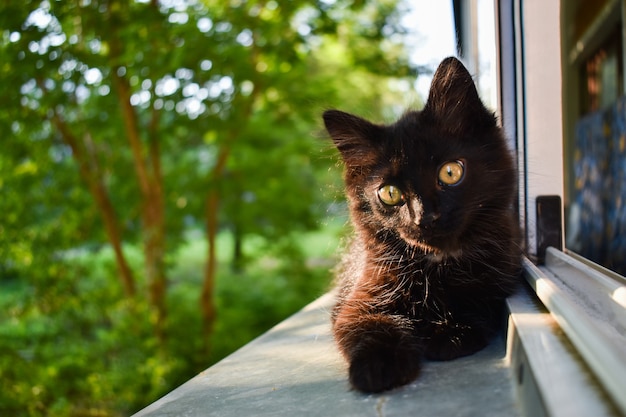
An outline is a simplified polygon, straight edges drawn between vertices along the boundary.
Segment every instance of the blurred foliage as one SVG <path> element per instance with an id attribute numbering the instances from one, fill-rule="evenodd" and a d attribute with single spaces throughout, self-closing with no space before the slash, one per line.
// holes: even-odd
<path id="1" fill-rule="evenodd" d="M 330 268 L 344 217 L 337 224 L 320 221 L 339 198 L 340 181 L 332 147 L 321 139 L 320 112 L 333 106 L 381 119 L 388 112 L 394 85 L 416 75 L 405 56 L 396 1 L 340 0 L 243 1 L 203 0 L 99 0 L 39 1 L 11 0 L 0 3 L 0 129 L 3 133 L 0 157 L 0 415 L 25 416 L 127 415 L 142 408 L 327 290 Z M 146 194 L 137 171 L 141 164 L 156 178 L 152 185 L 163 191 L 164 274 L 167 278 L 165 338 L 153 332 L 159 319 L 149 298 L 150 277 L 146 269 Z M 214 300 L 217 311 L 209 353 L 202 339 L 199 297 L 207 251 L 207 192 L 219 189 L 217 256 L 219 261 Z M 109 199 L 137 294 L 130 297 L 121 284 L 119 267 L 103 208 L 95 189 Z M 137 157 L 128 138 L 135 131 L 144 156 Z M 219 176 L 212 175 L 221 154 L 228 156 Z"/>

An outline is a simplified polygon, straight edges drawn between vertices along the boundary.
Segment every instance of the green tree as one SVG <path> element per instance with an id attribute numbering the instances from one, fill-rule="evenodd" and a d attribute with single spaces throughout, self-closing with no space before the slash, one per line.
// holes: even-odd
<path id="1" fill-rule="evenodd" d="M 148 375 L 169 372 L 150 361 L 154 336 L 159 351 L 168 350 L 168 269 L 189 225 L 203 225 L 208 244 L 198 308 L 202 323 L 201 345 L 206 352 L 214 324 L 218 231 L 229 229 L 234 236 L 235 261 L 240 269 L 244 266 L 243 242 L 248 236 L 262 235 L 295 258 L 289 238 L 293 232 L 312 229 L 327 203 L 320 192 L 319 177 L 327 175 L 332 152 L 318 140 L 319 113 L 330 106 L 382 114 L 389 78 L 416 75 L 404 59 L 402 45 L 389 35 L 399 32 L 395 1 L 197 1 L 125 1 L 119 0 L 13 1 L 0 4 L 0 129 L 5 133 L 0 156 L 0 285 L 14 285 L 29 302 L 19 305 L 6 300 L 10 318 L 23 317 L 38 323 L 50 315 L 59 318 L 58 324 L 44 328 L 35 338 L 44 345 L 34 355 L 41 358 L 40 370 L 19 390 L 25 394 L 35 378 L 50 378 L 62 371 L 74 379 L 97 378 L 85 370 L 94 355 L 108 355 L 117 343 L 95 327 L 119 327 L 123 340 L 116 342 L 127 349 Z M 85 346 L 93 355 L 76 352 L 66 365 L 49 365 L 58 351 L 51 347 L 67 325 L 86 336 Z M 77 255 L 106 244 L 113 250 L 116 270 L 103 273 L 77 261 Z M 95 382 L 73 394 L 95 401 Z M 33 414 L 54 402 L 52 393 L 33 406 Z M 155 331 L 152 337 L 136 322 L 149 319 Z M 18 342 L 7 343 L 9 354 L 21 358 Z M 33 371 L 25 363 L 7 381 Z M 117 382 L 141 390 L 122 375 Z M 134 256 L 128 247 L 141 247 L 141 256 Z M 163 387 L 156 382 L 148 391 L 158 393 Z M 71 308 L 90 311 L 78 316 Z M 119 280 L 112 290 L 109 277 Z M 8 325 L 6 332 L 24 327 Z M 141 336 L 146 343 L 132 345 Z"/>

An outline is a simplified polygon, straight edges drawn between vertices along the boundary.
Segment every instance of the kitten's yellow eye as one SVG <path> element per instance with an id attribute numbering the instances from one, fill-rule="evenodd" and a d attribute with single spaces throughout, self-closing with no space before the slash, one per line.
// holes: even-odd
<path id="1" fill-rule="evenodd" d="M 439 182 L 443 185 L 455 185 L 461 182 L 463 178 L 464 174 L 464 166 L 463 162 L 459 161 L 451 161 L 442 165 L 439 169 L 438 176 Z"/>
<path id="2" fill-rule="evenodd" d="M 381 201 L 386 205 L 393 206 L 403 204 L 404 200 L 402 192 L 399 188 L 393 185 L 383 185 L 378 191 L 378 196 Z"/>

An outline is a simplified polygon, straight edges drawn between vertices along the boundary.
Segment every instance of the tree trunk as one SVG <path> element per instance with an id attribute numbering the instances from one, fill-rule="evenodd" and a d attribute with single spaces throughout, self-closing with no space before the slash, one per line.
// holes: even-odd
<path id="1" fill-rule="evenodd" d="M 161 158 L 159 140 L 157 133 L 160 114 L 158 110 L 154 109 L 147 129 L 149 138 L 149 161 L 151 186 L 148 194 L 145 198 L 144 215 L 145 222 L 150 226 L 145 230 L 146 240 L 145 247 L 146 259 L 153 258 L 146 261 L 147 274 L 149 278 L 150 301 L 157 311 L 158 323 L 156 330 L 158 338 L 164 341 L 165 335 L 165 322 L 167 315 L 166 301 L 167 285 L 165 258 L 166 251 L 165 210 L 165 201 L 163 189 L 163 177 L 161 169 Z"/>
<path id="2" fill-rule="evenodd" d="M 203 284 L 200 297 L 200 307 L 202 319 L 202 338 L 205 351 L 208 353 L 210 346 L 210 340 L 216 315 L 216 311 L 214 299 L 215 278 L 216 274 L 217 266 L 216 240 L 218 224 L 219 195 L 215 183 L 206 198 L 206 231 L 208 248 L 207 259 L 204 274 Z"/>
<path id="3" fill-rule="evenodd" d="M 134 297 L 136 293 L 135 279 L 123 251 L 121 234 L 118 219 L 106 188 L 103 182 L 94 146 L 88 133 L 86 134 L 82 143 L 78 139 L 71 131 L 60 116 L 55 113 L 52 120 L 62 137 L 72 150 L 72 156 L 78 166 L 80 175 L 87 186 L 95 202 L 104 224 L 107 237 L 113 249 L 121 283 L 124 293 L 128 297 Z"/>
<path id="4" fill-rule="evenodd" d="M 92 194 L 102 216 L 104 221 L 106 233 L 115 255 L 116 263 L 119 273 L 120 278 L 126 297 L 134 297 L 136 294 L 136 288 L 133 274 L 123 252 L 122 245 L 122 240 L 115 211 L 102 181 L 97 180 L 93 186 Z"/>
<path id="5" fill-rule="evenodd" d="M 206 228 L 208 248 L 207 261 L 205 271 L 203 285 L 200 300 L 203 323 L 203 338 L 206 350 L 208 350 L 210 337 L 212 332 L 214 321 L 216 317 L 216 312 L 214 300 L 214 294 L 215 280 L 217 269 L 217 263 L 216 240 L 218 229 L 218 220 L 220 196 L 220 189 L 219 184 L 224 172 L 227 161 L 230 154 L 230 142 L 236 135 L 231 133 L 230 139 L 223 144 L 219 152 L 216 164 L 211 173 L 211 185 L 207 195 L 206 204 Z"/>
<path id="6" fill-rule="evenodd" d="M 143 223 L 145 265 L 147 282 L 148 282 L 149 299 L 150 303 L 156 311 L 155 333 L 159 340 L 164 341 L 166 336 L 165 331 L 165 321 L 167 317 L 166 298 L 167 282 L 164 259 L 165 255 L 165 242 L 164 219 L 162 211 L 162 196 L 158 195 L 150 195 L 145 201 L 142 219 Z"/>
<path id="7" fill-rule="evenodd" d="M 133 163 L 142 199 L 142 230 L 144 241 L 144 258 L 146 275 L 149 291 L 149 299 L 152 306 L 156 311 L 155 329 L 157 337 L 162 341 L 165 337 L 164 329 L 167 316 L 166 299 L 167 278 L 165 272 L 165 226 L 164 203 L 162 176 L 160 165 L 160 153 L 158 145 L 158 139 L 152 135 L 149 139 L 149 148 L 147 153 L 141 138 L 136 112 L 130 103 L 131 89 L 127 79 L 120 75 L 116 67 L 113 71 L 113 78 L 124 122 L 126 134 L 133 156 Z"/>
<path id="8" fill-rule="evenodd" d="M 210 338 L 217 313 L 215 307 L 214 296 L 217 268 L 217 255 L 216 240 L 218 229 L 218 220 L 220 197 L 220 183 L 223 177 L 228 159 L 230 155 L 232 145 L 243 130 L 245 124 L 253 112 L 253 106 L 262 89 L 260 80 L 253 80 L 254 87 L 252 93 L 247 97 L 240 96 L 240 102 L 233 103 L 233 107 L 241 107 L 242 120 L 232 122 L 232 128 L 220 147 L 216 163 L 209 175 L 209 189 L 206 200 L 206 228 L 208 248 L 207 261 L 204 273 L 204 278 L 200 298 L 200 303 L 202 318 L 202 330 L 205 349 L 208 353 L 210 342 Z M 251 60 L 251 67 L 255 67 L 258 59 L 258 52 L 253 41 Z"/>
<path id="9" fill-rule="evenodd" d="M 239 273 L 243 271 L 244 265 L 243 240 L 243 235 L 241 231 L 241 227 L 237 219 L 234 224 L 233 235 L 234 242 L 233 245 L 233 252 L 232 269 L 234 273 Z"/>
<path id="10" fill-rule="evenodd" d="M 146 277 L 148 284 L 149 300 L 156 313 L 155 330 L 157 336 L 162 342 L 165 337 L 165 324 L 167 316 L 166 301 L 167 280 L 165 268 L 165 203 L 160 158 L 159 140 L 156 135 L 158 128 L 158 111 L 152 112 L 152 120 L 142 129 L 135 110 L 131 103 L 132 90 L 128 79 L 122 69 L 124 44 L 120 38 L 117 27 L 112 27 L 110 33 L 110 55 L 112 83 L 118 99 L 126 136 L 133 156 L 133 164 L 142 200 L 141 220 L 144 245 L 144 257 Z M 127 12 L 125 2 L 119 2 L 120 7 L 109 7 L 110 21 L 115 21 L 116 13 L 122 14 Z M 147 137 L 142 137 L 141 131 L 147 132 Z M 152 6 L 158 6 L 157 2 L 153 2 Z"/>

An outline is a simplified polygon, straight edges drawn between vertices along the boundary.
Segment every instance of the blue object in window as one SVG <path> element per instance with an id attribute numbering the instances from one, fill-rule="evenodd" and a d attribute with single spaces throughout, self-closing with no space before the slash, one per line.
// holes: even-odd
<path id="1" fill-rule="evenodd" d="M 573 202 L 579 209 L 578 227 L 579 233 L 573 249 L 588 258 L 622 274 L 626 274 L 626 97 L 622 97 L 611 107 L 588 115 L 579 120 L 576 126 L 576 145 L 574 158 L 575 190 Z"/>

